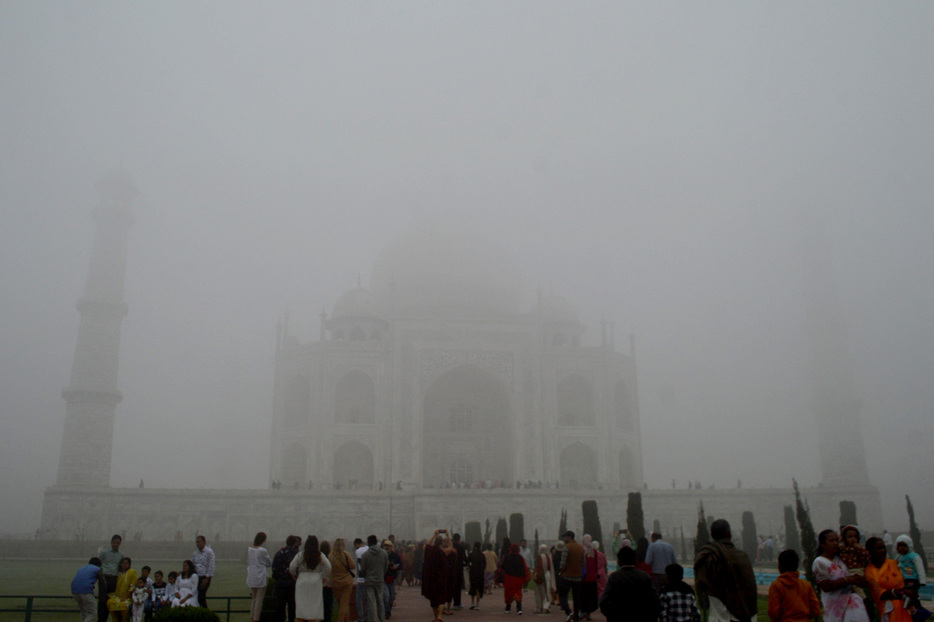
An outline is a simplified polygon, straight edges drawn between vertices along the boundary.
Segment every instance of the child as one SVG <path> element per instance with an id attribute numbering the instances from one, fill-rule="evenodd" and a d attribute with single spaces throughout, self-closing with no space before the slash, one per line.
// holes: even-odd
<path id="1" fill-rule="evenodd" d="M 914 616 L 922 608 L 918 595 L 918 589 L 926 583 L 926 575 L 923 562 L 918 554 L 913 551 L 913 542 L 909 536 L 904 534 L 896 538 L 896 562 L 904 578 L 906 595 L 903 606 Z"/>
<path id="2" fill-rule="evenodd" d="M 840 545 L 838 555 L 849 570 L 849 575 L 853 575 L 864 576 L 866 566 L 869 562 L 870 556 L 868 550 L 860 544 L 860 531 L 856 526 L 848 525 L 841 529 L 840 536 Z M 853 586 L 853 592 L 865 600 L 867 596 L 866 592 L 861 588 L 857 586 Z"/>
<path id="3" fill-rule="evenodd" d="M 659 596 L 661 607 L 659 618 L 662 622 L 700 622 L 701 617 L 697 607 L 695 595 L 692 588 L 683 581 L 684 568 L 678 564 L 671 564 L 665 567 L 666 583 Z"/>
<path id="4" fill-rule="evenodd" d="M 151 587 L 152 593 L 151 607 L 150 609 L 153 614 L 157 612 L 162 606 L 171 607 L 171 599 L 168 594 L 168 585 L 163 579 L 163 571 L 157 570 L 154 574 L 155 579 Z"/>
<path id="5" fill-rule="evenodd" d="M 153 604 L 152 591 L 152 587 L 154 583 L 153 579 L 150 577 L 151 569 L 148 565 L 142 567 L 140 571 L 140 578 L 144 579 L 146 583 L 145 587 L 148 597 L 144 610 L 145 618 L 147 622 L 152 619 L 152 608 Z"/>
<path id="6" fill-rule="evenodd" d="M 788 549 L 780 553 L 778 557 L 778 565 L 780 576 L 770 585 L 768 593 L 768 614 L 771 622 L 803 622 L 813 619 L 817 619 L 821 614 L 821 605 L 811 584 L 800 578 L 798 572 L 799 556 L 794 550 Z"/>
<path id="7" fill-rule="evenodd" d="M 176 607 L 180 606 L 180 600 L 181 596 L 179 592 L 176 583 L 178 572 L 174 571 L 170 571 L 167 578 L 166 597 L 167 602 L 166 604 L 171 607 Z"/>
<path id="8" fill-rule="evenodd" d="M 149 593 L 146 586 L 146 579 L 140 577 L 137 581 L 136 586 L 131 593 L 131 602 L 132 622 L 141 622 L 145 613 L 146 605 L 149 600 Z"/>

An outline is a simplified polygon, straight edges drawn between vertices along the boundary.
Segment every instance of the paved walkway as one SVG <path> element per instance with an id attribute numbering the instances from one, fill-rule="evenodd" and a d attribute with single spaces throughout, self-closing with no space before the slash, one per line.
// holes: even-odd
<path id="1" fill-rule="evenodd" d="M 448 616 L 444 616 L 446 622 L 488 622 L 494 620 L 502 622 L 517 618 L 521 620 L 540 622 L 564 622 L 565 616 L 558 607 L 551 607 L 551 614 L 534 614 L 535 600 L 533 590 L 524 590 L 523 595 L 523 615 L 517 617 L 514 604 L 511 614 L 504 614 L 505 606 L 502 589 L 494 589 L 491 594 L 485 595 L 481 602 L 479 611 L 469 610 L 470 598 L 465 590 L 462 597 L 463 609 Z M 433 615 L 427 600 L 421 595 L 419 586 L 408 587 L 400 586 L 397 590 L 396 604 L 393 610 L 390 622 L 432 622 Z M 592 616 L 594 620 L 604 621 L 605 617 L 596 611 Z"/>

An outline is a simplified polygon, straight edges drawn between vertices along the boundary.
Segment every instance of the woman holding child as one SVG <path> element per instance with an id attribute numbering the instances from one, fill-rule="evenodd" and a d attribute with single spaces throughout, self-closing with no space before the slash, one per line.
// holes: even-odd
<path id="1" fill-rule="evenodd" d="M 854 585 L 867 586 L 865 577 L 850 573 L 848 568 L 839 556 L 840 543 L 837 533 L 829 529 L 821 532 L 818 537 L 820 553 L 812 565 L 812 570 L 820 592 L 824 611 L 823 618 L 824 622 L 870 622 L 863 600 L 853 590 Z"/>
<path id="2" fill-rule="evenodd" d="M 131 593 L 135 588 L 138 578 L 138 574 L 135 570 L 131 568 L 131 558 L 124 556 L 120 563 L 119 568 L 120 573 L 116 582 L 116 587 L 115 592 L 108 594 L 107 607 L 110 612 L 114 622 L 126 622 L 130 604 L 130 597 Z"/>

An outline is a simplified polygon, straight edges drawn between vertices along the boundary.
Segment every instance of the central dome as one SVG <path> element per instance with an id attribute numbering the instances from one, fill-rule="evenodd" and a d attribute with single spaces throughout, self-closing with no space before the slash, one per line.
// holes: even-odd
<path id="1" fill-rule="evenodd" d="M 470 225 L 459 227 L 433 223 L 425 224 L 395 240 L 379 256 L 374 266 L 371 279 L 372 290 L 379 306 L 395 315 L 406 315 L 416 317 L 467 317 L 512 315 L 518 312 L 522 300 L 515 268 L 506 250 Z"/>

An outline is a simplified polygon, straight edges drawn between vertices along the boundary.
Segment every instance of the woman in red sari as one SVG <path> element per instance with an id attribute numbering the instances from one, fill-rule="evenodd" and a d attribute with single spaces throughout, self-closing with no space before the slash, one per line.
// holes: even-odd
<path id="1" fill-rule="evenodd" d="M 896 561 L 888 558 L 885 543 L 879 538 L 873 537 L 866 541 L 866 547 L 870 555 L 870 563 L 865 566 L 865 577 L 869 584 L 870 593 L 879 615 L 880 622 L 911 622 L 912 618 L 908 611 L 903 607 L 903 598 L 904 580 Z"/>
<path id="2" fill-rule="evenodd" d="M 530 574 L 526 562 L 519 553 L 519 544 L 512 544 L 509 549 L 509 553 L 503 559 L 502 566 L 504 582 L 505 613 L 510 613 L 512 601 L 516 601 L 517 615 L 522 615 L 522 589 L 530 579 Z"/>

